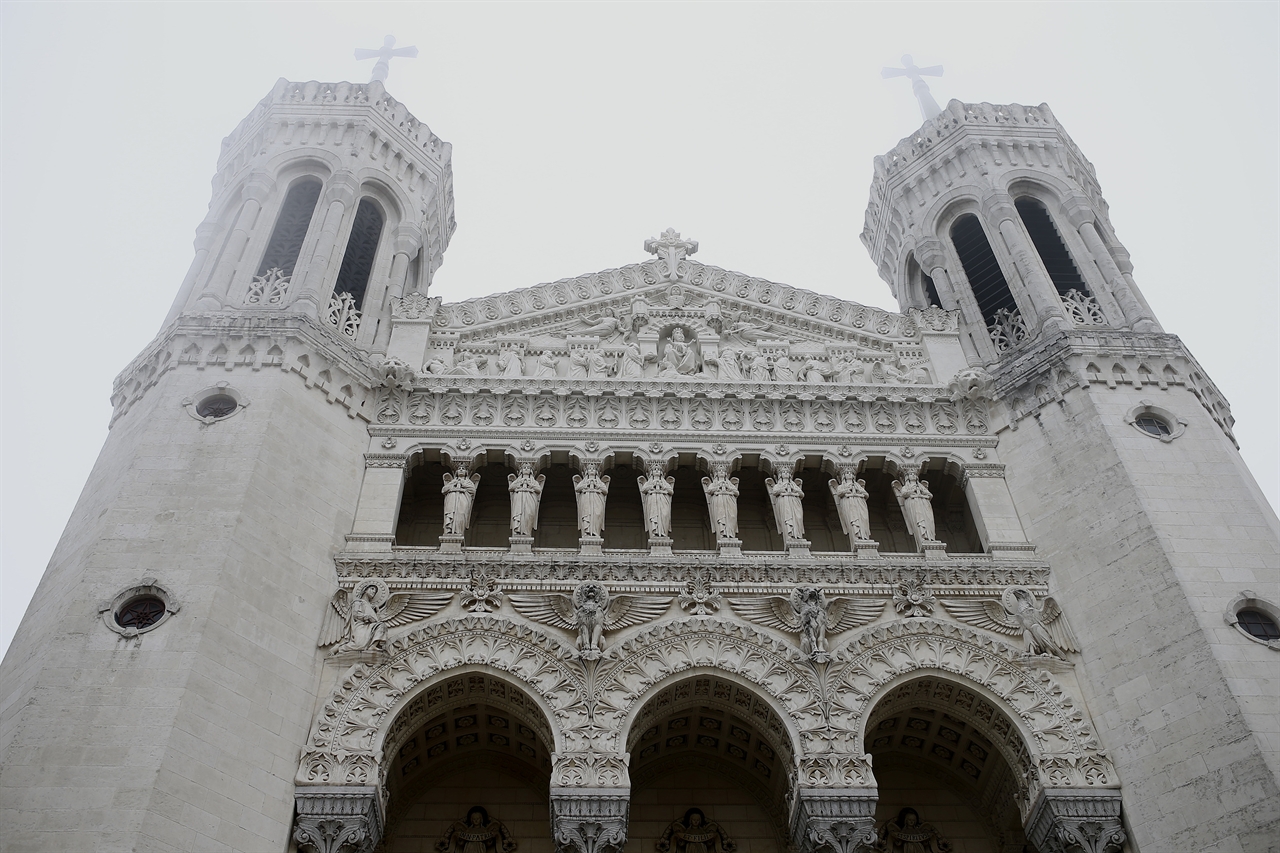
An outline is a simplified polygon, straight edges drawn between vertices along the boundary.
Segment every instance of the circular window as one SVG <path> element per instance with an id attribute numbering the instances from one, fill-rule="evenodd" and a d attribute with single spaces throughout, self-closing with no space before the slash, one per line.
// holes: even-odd
<path id="1" fill-rule="evenodd" d="M 1259 610 L 1252 608 L 1246 608 L 1236 612 L 1237 622 L 1240 628 L 1252 636 L 1265 642 L 1269 641 L 1280 640 L 1280 626 L 1268 615 Z"/>
<path id="2" fill-rule="evenodd" d="M 1135 419 L 1135 424 L 1138 428 L 1147 433 L 1154 436 L 1167 436 L 1172 434 L 1172 429 L 1165 421 L 1151 414 L 1146 414 Z"/>
<path id="3" fill-rule="evenodd" d="M 222 381 L 211 387 L 206 388 L 183 400 L 182 404 L 191 416 L 205 424 L 211 424 L 232 417 L 249 405 L 247 398 L 241 393 L 233 388 L 226 382 Z"/>
<path id="4" fill-rule="evenodd" d="M 98 608 L 106 627 L 125 640 L 140 642 L 140 635 L 155 629 L 165 622 L 181 608 L 174 596 L 158 584 L 154 578 L 144 578 L 136 584 L 119 592 L 113 599 L 101 602 Z"/>
<path id="5" fill-rule="evenodd" d="M 1252 642 L 1264 644 L 1274 650 L 1280 651 L 1280 609 L 1271 602 L 1260 598 L 1251 590 L 1243 590 L 1232 599 L 1224 612 L 1224 620 Z"/>
<path id="6" fill-rule="evenodd" d="M 115 620 L 122 628 L 131 628 L 139 630 L 150 627 L 162 619 L 166 611 L 165 603 L 158 597 L 153 595 L 143 595 L 130 600 L 116 611 Z"/>
<path id="7" fill-rule="evenodd" d="M 216 419 L 224 418 L 234 413 L 239 406 L 234 398 L 226 394 L 215 394 L 201 400 L 196 406 L 196 412 L 200 417 Z"/>

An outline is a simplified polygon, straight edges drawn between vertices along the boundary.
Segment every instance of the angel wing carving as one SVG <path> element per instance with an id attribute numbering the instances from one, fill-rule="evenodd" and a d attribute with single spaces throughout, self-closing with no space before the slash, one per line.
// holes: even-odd
<path id="1" fill-rule="evenodd" d="M 544 595 L 509 594 L 508 599 L 517 612 L 532 620 L 567 630 L 577 629 L 577 619 L 571 597 L 566 595 L 553 593 Z"/>
<path id="2" fill-rule="evenodd" d="M 797 587 L 789 598 L 776 596 L 742 599 L 733 597 L 728 601 L 743 617 L 758 624 L 801 635 L 801 648 L 805 653 L 818 660 L 824 659 L 827 651 L 827 634 L 840 632 L 867 624 L 882 614 L 886 601 L 867 602 L 845 597 L 827 598 L 820 589 L 809 587 Z"/>
<path id="3" fill-rule="evenodd" d="M 432 616 L 448 604 L 455 593 L 450 592 L 389 594 L 383 581 L 367 581 L 352 592 L 340 589 L 336 592 L 325 611 L 318 643 L 320 647 L 332 646 L 334 654 L 349 651 L 381 650 L 386 647 L 386 630 Z"/>
<path id="4" fill-rule="evenodd" d="M 619 595 L 614 596 L 606 611 L 603 627 L 607 630 L 614 630 L 642 623 L 661 616 L 668 608 L 672 601 L 670 596 L 635 595 Z"/>
<path id="5" fill-rule="evenodd" d="M 1065 660 L 1068 652 L 1079 652 L 1079 642 L 1070 628 L 1056 600 L 1046 596 L 1040 605 L 1036 605 L 1034 594 L 1024 587 L 1009 587 L 999 601 L 990 599 L 975 601 L 943 601 L 944 608 L 956 618 L 971 625 L 1011 636 L 1022 634 L 1028 654 L 1055 656 Z"/>
<path id="6" fill-rule="evenodd" d="M 788 598 L 776 596 L 753 598 L 728 598 L 729 602 L 735 611 L 750 621 L 783 631 L 794 633 L 799 632 L 801 628 L 800 616 Z"/>
<path id="7" fill-rule="evenodd" d="M 828 610 L 828 632 L 837 633 L 868 624 L 882 614 L 888 599 L 877 601 L 866 601 L 844 597 L 830 599 Z"/>
<path id="8" fill-rule="evenodd" d="M 556 593 L 541 595 L 523 595 L 513 594 L 508 597 L 515 609 L 528 618 L 557 627 L 578 632 L 577 647 L 583 656 L 589 658 L 598 657 L 603 648 L 603 634 L 605 630 L 614 630 L 633 625 L 658 617 L 670 606 L 672 598 L 668 596 L 627 595 L 611 596 L 603 585 L 595 582 L 584 582 L 578 586 L 572 597 Z"/>

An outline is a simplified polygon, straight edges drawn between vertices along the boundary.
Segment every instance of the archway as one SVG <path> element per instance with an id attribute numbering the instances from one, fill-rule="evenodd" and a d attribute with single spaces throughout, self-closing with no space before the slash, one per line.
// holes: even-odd
<path id="1" fill-rule="evenodd" d="M 676 820 L 686 821 L 692 809 L 700 810 L 706 822 L 718 824 L 724 837 L 746 850 L 782 852 L 786 847 L 788 815 L 796 748 L 775 708 L 755 692 L 723 675 L 712 673 L 685 677 L 653 693 L 635 715 L 627 736 L 632 789 L 629 843 L 648 850 Z"/>
<path id="2" fill-rule="evenodd" d="M 387 809 L 386 828 L 379 850 L 388 853 L 428 853 L 457 821 L 468 822 L 477 806 L 485 811 L 478 822 L 494 836 L 496 850 L 502 850 L 501 832 L 505 831 L 526 850 L 543 848 L 550 843 L 549 789 L 555 740 L 549 722 L 527 692 L 509 680 L 483 671 L 465 671 L 453 674 L 437 687 L 442 700 L 432 705 L 416 700 L 404 707 L 392 723 L 383 746 L 382 766 L 386 774 Z"/>

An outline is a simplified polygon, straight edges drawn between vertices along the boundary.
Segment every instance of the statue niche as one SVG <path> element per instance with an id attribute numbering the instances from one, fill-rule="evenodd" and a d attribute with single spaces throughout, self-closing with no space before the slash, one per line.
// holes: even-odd
<path id="1" fill-rule="evenodd" d="M 454 821 L 435 845 L 436 853 L 515 853 L 518 845 L 505 825 L 495 818 L 490 818 L 486 809 L 477 805 L 469 810 L 465 821 Z"/>

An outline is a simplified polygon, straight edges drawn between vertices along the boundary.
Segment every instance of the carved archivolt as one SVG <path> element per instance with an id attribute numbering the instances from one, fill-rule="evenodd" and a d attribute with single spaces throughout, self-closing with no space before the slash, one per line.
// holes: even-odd
<path id="1" fill-rule="evenodd" d="M 308 747 L 304 750 L 296 781 L 305 785 L 362 785 L 380 782 L 381 744 L 393 719 L 426 682 L 428 686 L 440 674 L 464 667 L 498 670 L 528 692 L 541 708 L 529 713 L 531 723 L 542 729 L 542 715 L 550 722 L 556 748 L 564 746 L 563 729 L 585 720 L 583 673 L 572 649 L 527 626 L 488 616 L 455 619 L 422 628 L 389 643 L 386 656 L 373 665 L 358 663 L 346 673 L 315 719 Z"/>

